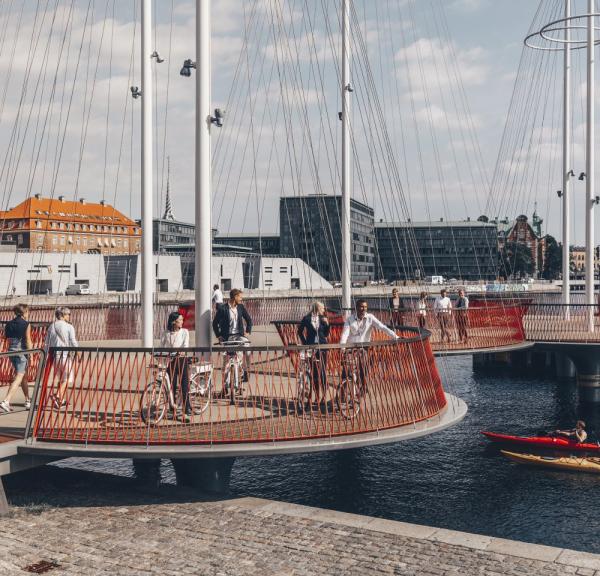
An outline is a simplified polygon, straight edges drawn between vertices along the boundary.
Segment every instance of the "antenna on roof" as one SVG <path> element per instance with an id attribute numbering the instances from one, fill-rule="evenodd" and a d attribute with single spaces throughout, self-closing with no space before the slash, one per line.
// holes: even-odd
<path id="1" fill-rule="evenodd" d="M 166 192 L 166 196 L 165 211 L 162 219 L 176 220 L 172 210 L 172 206 L 170 196 L 170 158 L 168 155 L 167 160 L 167 175 Z"/>

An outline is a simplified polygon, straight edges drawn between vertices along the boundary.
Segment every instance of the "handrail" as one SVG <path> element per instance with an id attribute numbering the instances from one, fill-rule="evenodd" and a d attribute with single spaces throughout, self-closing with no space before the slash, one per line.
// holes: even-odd
<path id="1" fill-rule="evenodd" d="M 415 423 L 440 414 L 447 402 L 426 333 L 421 331 L 416 337 L 349 345 L 332 344 L 307 346 L 237 346 L 239 364 L 224 363 L 222 352 L 232 349 L 221 346 L 180 349 L 168 361 L 157 367 L 152 361 L 157 355 L 174 354 L 172 348 L 53 348 L 49 350 L 42 383 L 38 388 L 39 403 L 31 435 L 35 440 L 84 444 L 134 444 L 141 445 L 270 442 L 322 438 L 379 431 Z M 183 375 L 189 369 L 189 379 L 199 378 L 178 401 L 179 409 L 189 409 L 190 416 L 168 414 L 168 397 L 173 388 L 184 392 L 186 387 Z M 344 360 L 344 350 L 360 352 L 354 372 L 350 373 Z M 190 366 L 194 357 L 202 357 L 201 370 Z M 301 360 L 302 352 L 309 349 L 314 352 L 309 361 Z M 318 395 L 327 400 L 327 404 L 317 405 Z M 78 360 L 73 362 L 71 354 L 76 352 Z"/>

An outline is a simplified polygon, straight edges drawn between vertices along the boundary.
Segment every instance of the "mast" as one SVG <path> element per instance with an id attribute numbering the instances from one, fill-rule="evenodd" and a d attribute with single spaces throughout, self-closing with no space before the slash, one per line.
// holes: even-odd
<path id="1" fill-rule="evenodd" d="M 153 264 L 153 247 L 152 243 L 153 229 L 153 207 L 152 202 L 153 180 L 153 155 L 152 120 L 153 101 L 151 36 L 152 28 L 152 0 L 142 0 L 141 7 L 141 34 L 142 38 L 141 59 L 142 108 L 141 136 L 142 140 L 141 163 L 141 186 L 142 192 L 141 225 L 142 236 L 141 243 L 141 272 L 142 276 L 141 289 L 142 315 L 142 346 L 148 348 L 153 347 L 153 298 L 155 286 Z"/>
<path id="2" fill-rule="evenodd" d="M 196 345 L 200 347 L 209 347 L 211 340 L 211 279 L 212 259 L 211 216 L 211 152 L 210 135 L 211 119 L 210 106 L 211 92 L 210 88 L 211 76 L 210 16 L 211 0 L 196 0 L 196 126 L 195 147 L 196 151 L 195 174 L 195 319 Z"/>
<path id="3" fill-rule="evenodd" d="M 350 36 L 349 31 L 350 9 L 350 0 L 342 0 L 342 205 L 341 214 L 342 224 L 341 228 L 342 240 L 341 269 L 342 295 L 342 308 L 345 312 L 351 308 L 351 268 L 352 264 L 350 219 L 351 215 L 350 200 L 350 177 L 351 173 L 350 156 L 350 136 L 349 132 L 350 112 L 350 94 L 352 90 L 350 82 Z"/>
<path id="4" fill-rule="evenodd" d="M 565 9 L 564 16 L 567 23 L 565 27 L 564 60 L 564 74 L 563 121 L 563 179 L 562 202 L 563 207 L 562 236 L 563 241 L 562 254 L 562 272 L 563 286 L 562 301 L 565 306 L 566 316 L 569 316 L 570 290 L 570 188 L 570 177 L 572 173 L 571 158 L 571 81 L 571 31 L 568 23 L 571 13 L 571 0 L 565 0 Z"/>
<path id="5" fill-rule="evenodd" d="M 594 166 L 595 152 L 595 112 L 594 108 L 595 88 L 595 72 L 594 27 L 595 21 L 594 12 L 595 0 L 588 0 L 587 37 L 587 116 L 586 139 L 586 205 L 585 209 L 586 219 L 586 242 L 585 247 L 586 257 L 585 302 L 588 306 L 588 326 L 590 331 L 594 331 L 594 311 L 593 307 L 594 299 L 594 226 L 593 222 L 595 199 L 595 170 Z"/>

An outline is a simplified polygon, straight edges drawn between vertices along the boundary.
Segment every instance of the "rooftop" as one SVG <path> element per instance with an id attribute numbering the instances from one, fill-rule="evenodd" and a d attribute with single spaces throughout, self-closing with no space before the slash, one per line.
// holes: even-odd
<path id="1" fill-rule="evenodd" d="M 497 224 L 494 222 L 483 222 L 475 220 L 469 220 L 467 221 L 427 221 L 393 222 L 384 222 L 380 221 L 375 223 L 375 228 L 457 228 L 461 227 L 465 228 L 474 227 L 491 227 L 496 228 Z"/>

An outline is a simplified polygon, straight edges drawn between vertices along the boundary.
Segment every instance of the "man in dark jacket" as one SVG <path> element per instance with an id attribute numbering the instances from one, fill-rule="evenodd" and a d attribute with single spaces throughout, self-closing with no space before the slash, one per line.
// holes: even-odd
<path id="1" fill-rule="evenodd" d="M 325 313 L 324 303 L 316 301 L 312 306 L 311 312 L 303 317 L 298 328 L 298 337 L 303 345 L 323 344 L 327 344 L 330 331 L 330 326 L 329 321 Z M 325 402 L 327 390 L 326 374 L 327 354 L 326 350 L 314 350 L 310 358 L 311 366 L 311 373 L 312 391 L 317 402 Z"/>
<path id="2" fill-rule="evenodd" d="M 253 326 L 251 317 L 242 303 L 243 297 L 242 289 L 231 289 L 229 301 L 219 306 L 212 322 L 213 330 L 220 343 L 235 340 L 241 337 L 249 338 Z M 244 364 L 242 378 L 243 383 L 248 381 L 248 359 L 247 354 L 244 354 Z"/>
<path id="3" fill-rule="evenodd" d="M 234 336 L 243 337 L 248 337 L 251 333 L 253 324 L 251 317 L 242 303 L 243 297 L 242 289 L 232 289 L 230 292 L 230 299 L 218 308 L 212 323 L 213 330 L 220 343 L 227 341 Z"/>

